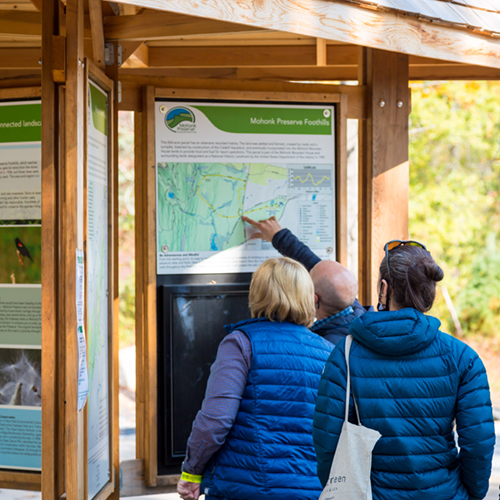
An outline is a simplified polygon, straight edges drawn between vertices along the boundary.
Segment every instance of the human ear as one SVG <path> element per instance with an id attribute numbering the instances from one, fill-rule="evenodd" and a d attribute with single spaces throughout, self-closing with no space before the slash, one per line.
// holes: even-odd
<path id="1" fill-rule="evenodd" d="M 387 305 L 387 302 L 386 304 L 387 298 L 388 284 L 386 280 L 384 279 L 382 279 L 380 283 L 380 288 L 379 295 L 383 301 L 384 305 L 388 306 Z"/>

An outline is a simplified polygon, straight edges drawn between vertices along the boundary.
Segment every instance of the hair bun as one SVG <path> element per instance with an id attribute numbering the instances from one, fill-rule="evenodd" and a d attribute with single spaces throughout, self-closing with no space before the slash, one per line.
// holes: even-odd
<path id="1" fill-rule="evenodd" d="M 444 277 L 444 273 L 442 269 L 432 260 L 428 260 L 426 259 L 424 266 L 425 271 L 425 275 L 431 280 L 435 282 L 441 281 Z"/>

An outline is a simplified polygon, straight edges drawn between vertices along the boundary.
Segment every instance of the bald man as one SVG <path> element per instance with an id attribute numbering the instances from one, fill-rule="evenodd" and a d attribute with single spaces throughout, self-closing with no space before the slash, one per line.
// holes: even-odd
<path id="1" fill-rule="evenodd" d="M 349 334 L 349 326 L 352 321 L 366 312 L 368 308 L 363 307 L 356 298 L 358 291 L 358 284 L 354 274 L 338 262 L 326 260 L 322 261 L 310 248 L 299 240 L 290 230 L 282 228 L 275 217 L 257 222 L 243 215 L 243 221 L 256 228 L 259 232 L 252 235 L 253 239 L 262 239 L 271 243 L 281 254 L 301 262 L 309 271 L 314 284 L 315 292 L 316 316 L 317 320 L 310 329 L 335 345 Z"/>

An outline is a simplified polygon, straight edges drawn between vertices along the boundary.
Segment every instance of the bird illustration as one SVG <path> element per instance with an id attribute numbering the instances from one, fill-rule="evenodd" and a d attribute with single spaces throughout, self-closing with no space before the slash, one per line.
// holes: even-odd
<path id="1" fill-rule="evenodd" d="M 26 247 L 21 241 L 18 237 L 15 240 L 18 257 L 21 264 L 24 268 L 24 257 L 28 257 L 32 262 L 34 262 L 30 254 L 30 253 Z"/>

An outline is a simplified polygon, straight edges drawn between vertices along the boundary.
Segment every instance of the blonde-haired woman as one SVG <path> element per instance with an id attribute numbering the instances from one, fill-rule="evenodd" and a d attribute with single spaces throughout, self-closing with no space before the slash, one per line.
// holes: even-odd
<path id="1" fill-rule="evenodd" d="M 318 500 L 322 489 L 316 474 L 316 462 L 312 437 L 312 421 L 320 375 L 334 345 L 308 330 L 314 319 L 314 290 L 312 281 L 307 271 L 301 264 L 288 258 L 266 260 L 254 273 L 250 287 L 249 302 L 252 318 L 226 327 L 228 334 L 220 344 L 216 360 L 212 367 L 202 408 L 194 421 L 178 491 L 184 500 L 195 500 L 202 492 L 207 500 Z"/>

